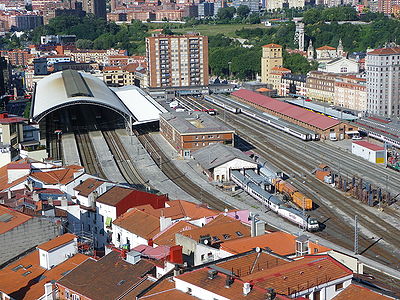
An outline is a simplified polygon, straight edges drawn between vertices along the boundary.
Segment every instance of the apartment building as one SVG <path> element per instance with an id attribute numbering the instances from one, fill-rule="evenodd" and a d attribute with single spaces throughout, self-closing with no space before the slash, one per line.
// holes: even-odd
<path id="1" fill-rule="evenodd" d="M 158 35 L 146 38 L 146 51 L 148 66 L 149 85 L 151 88 L 162 87 L 200 86 L 208 84 L 208 37 L 193 34 L 191 35 L 174 36 Z"/>
<path id="2" fill-rule="evenodd" d="M 263 46 L 261 62 L 261 82 L 263 83 L 272 84 L 271 80 L 271 74 L 273 70 L 273 68 L 278 68 L 283 66 L 283 49 L 281 45 L 275 44 L 269 44 Z"/>
<path id="3" fill-rule="evenodd" d="M 91 13 L 98 17 L 106 19 L 106 1 L 104 0 L 83 0 L 82 3 L 82 9 L 87 13 Z"/>
<path id="4" fill-rule="evenodd" d="M 335 82 L 334 91 L 334 98 L 333 105 L 360 111 L 366 111 L 367 107 L 367 97 L 366 78 L 359 78 L 354 75 L 344 75 L 336 78 Z"/>
<path id="5" fill-rule="evenodd" d="M 298 96 L 306 96 L 306 81 L 307 77 L 306 75 L 298 74 L 287 73 L 282 76 L 281 81 L 281 86 L 280 93 L 278 93 L 282 96 L 287 96 L 291 94 Z"/>
<path id="6" fill-rule="evenodd" d="M 338 75 L 336 74 L 317 71 L 312 71 L 308 73 L 306 83 L 307 93 L 307 97 L 312 98 L 310 99 L 317 100 L 327 102 L 333 102 L 334 96 L 335 79 Z"/>
<path id="7" fill-rule="evenodd" d="M 400 47 L 390 47 L 386 48 L 376 49 L 367 53 L 365 66 L 366 64 L 367 93 L 368 95 L 367 104 L 367 110 L 369 113 L 386 117 L 400 117 Z"/>

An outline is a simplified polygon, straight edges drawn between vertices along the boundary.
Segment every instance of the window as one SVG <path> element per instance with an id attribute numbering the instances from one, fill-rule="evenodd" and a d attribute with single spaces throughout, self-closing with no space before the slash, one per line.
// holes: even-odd
<path id="1" fill-rule="evenodd" d="M 70 299 L 70 295 L 71 297 L 69 290 L 65 290 L 65 297 L 66 299 Z"/>
<path id="2" fill-rule="evenodd" d="M 343 282 L 341 283 L 339 283 L 335 285 L 335 291 L 337 291 L 343 289 Z"/>
<path id="3" fill-rule="evenodd" d="M 191 294 L 192 293 L 192 289 L 188 287 L 187 290 L 187 294 Z"/>
<path id="4" fill-rule="evenodd" d="M 72 294 L 72 300 L 80 300 L 80 296 L 75 294 Z"/>
<path id="5" fill-rule="evenodd" d="M 320 296 L 320 291 L 316 291 L 315 290 L 313 299 L 316 300 L 321 300 L 321 296 L 320 298 L 321 294 Z"/>
<path id="6" fill-rule="evenodd" d="M 206 254 L 202 254 L 201 257 L 201 261 L 204 261 L 205 255 Z"/>

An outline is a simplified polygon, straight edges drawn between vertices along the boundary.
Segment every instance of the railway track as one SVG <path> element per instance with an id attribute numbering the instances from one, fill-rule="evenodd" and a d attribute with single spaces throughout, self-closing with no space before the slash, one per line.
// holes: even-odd
<path id="1" fill-rule="evenodd" d="M 105 174 L 101 168 L 96 156 L 93 145 L 90 139 L 88 132 L 75 132 L 75 137 L 80 158 L 83 165 L 85 169 L 88 174 L 95 175 L 102 178 L 106 178 Z"/>
<path id="2" fill-rule="evenodd" d="M 166 156 L 161 150 L 149 134 L 137 134 L 139 140 L 149 153 L 162 172 L 172 181 L 177 185 L 183 190 L 196 199 L 206 204 L 213 209 L 221 211 L 225 209 L 232 209 L 234 208 L 226 204 L 215 196 L 204 190 L 187 178 L 185 174 L 180 171 Z"/>
<path id="3" fill-rule="evenodd" d="M 122 175 L 126 180 L 130 184 L 134 185 L 139 184 L 146 185 L 147 183 L 139 173 L 134 166 L 130 158 L 130 157 L 122 143 L 120 139 L 114 130 L 106 130 L 101 132 L 102 133 L 110 150 L 119 169 Z"/>
<path id="4" fill-rule="evenodd" d="M 313 199 L 320 199 L 315 202 L 319 205 L 318 211 L 310 212 L 328 227 L 323 231 L 317 234 L 350 250 L 353 248 L 353 242 L 354 227 L 350 225 L 355 214 L 359 216 L 360 223 L 370 231 L 395 247 L 400 246 L 400 239 L 396 236 L 392 236 L 397 229 L 367 210 L 359 203 L 354 208 L 354 202 L 350 200 L 339 191 L 335 190 L 311 176 L 307 176 L 307 178 L 296 177 L 291 179 L 300 190 L 311 190 L 308 185 L 312 185 L 317 191 L 311 191 L 311 195 L 308 195 Z M 240 116 L 225 112 L 229 116 L 226 121 L 232 126 L 239 130 L 239 134 L 246 137 L 257 149 L 258 153 L 265 157 L 276 166 L 289 174 L 295 173 L 300 174 L 308 174 L 309 170 L 313 169 L 313 163 L 303 159 L 282 141 L 282 134 L 271 129 L 267 130 L 261 125 L 255 125 L 254 120 L 244 116 Z M 359 249 L 361 254 L 365 250 L 365 255 L 392 267 L 399 267 L 399 262 L 395 254 L 379 245 L 373 245 L 376 242 L 360 233 Z M 331 211 L 334 206 L 338 207 L 349 217 L 345 219 L 338 214 Z M 214 107 L 213 105 L 207 105 L 207 107 Z M 297 149 L 300 141 L 297 141 Z"/>

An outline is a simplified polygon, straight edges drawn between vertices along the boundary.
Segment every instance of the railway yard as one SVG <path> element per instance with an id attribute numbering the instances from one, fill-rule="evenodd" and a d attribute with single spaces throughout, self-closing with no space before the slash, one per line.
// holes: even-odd
<path id="1" fill-rule="evenodd" d="M 357 214 L 359 229 L 358 254 L 399 271 L 400 238 L 398 234 L 400 212 L 395 204 L 388 206 L 382 202 L 383 211 L 365 204 L 345 193 L 315 178 L 311 172 L 321 163 L 328 165 L 332 170 L 349 180 L 355 176 L 375 185 L 390 193 L 393 200 L 400 190 L 400 173 L 370 163 L 326 142 L 309 140 L 305 141 L 297 136 L 285 133 L 275 126 L 269 126 L 264 122 L 253 116 L 226 110 L 206 100 L 192 97 L 178 97 L 177 100 L 188 110 L 206 110 L 211 109 L 219 113 L 215 116 L 234 128 L 237 134 L 236 147 L 260 157 L 259 162 L 272 165 L 288 175 L 287 181 L 312 200 L 314 207 L 306 213 L 318 221 L 322 230 L 314 233 L 318 238 L 329 241 L 349 250 L 354 250 L 354 218 Z M 150 131 L 142 128 L 134 133 L 160 170 L 181 189 L 194 198 L 218 210 L 234 208 L 234 205 L 224 202 L 218 194 L 200 187 L 183 171 L 178 168 L 176 163 L 154 139 Z M 124 183 L 143 189 L 156 189 L 135 165 L 133 150 L 125 147 L 115 130 L 104 129 L 99 133 L 105 141 L 104 145 L 112 155 L 113 163 L 124 179 Z M 89 173 L 115 181 L 115 177 L 103 171 L 89 132 L 76 132 L 75 136 L 77 147 L 76 151 L 80 161 Z M 377 278 L 381 278 L 392 285 L 400 283 L 393 279 L 388 279 L 371 268 L 366 268 L 367 272 Z M 60 142 L 53 137 L 52 153 L 60 153 Z M 270 215 L 263 205 L 256 206 L 250 201 L 250 206 L 255 207 Z M 232 102 L 223 96 L 217 99 L 232 106 Z M 307 130 L 297 130 L 304 134 L 310 134 Z M 251 110 L 244 105 L 236 104 L 244 109 Z M 275 230 L 268 225 L 267 230 Z"/>

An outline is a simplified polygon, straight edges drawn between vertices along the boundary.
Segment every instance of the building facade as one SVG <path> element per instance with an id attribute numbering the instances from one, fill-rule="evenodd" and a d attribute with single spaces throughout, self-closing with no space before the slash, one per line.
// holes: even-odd
<path id="1" fill-rule="evenodd" d="M 94 14 L 97 18 L 98 17 L 106 19 L 106 1 L 104 0 L 83 0 L 82 5 L 82 9 L 88 13 Z"/>
<path id="2" fill-rule="evenodd" d="M 387 117 L 400 117 L 400 111 L 400 47 L 395 47 L 393 48 L 386 48 L 376 49 L 367 53 L 366 60 L 366 68 L 367 90 L 368 95 L 367 104 L 367 111 L 372 114 Z"/>
<path id="3" fill-rule="evenodd" d="M 231 128 L 211 117 L 207 113 L 197 112 L 194 114 L 190 114 L 187 112 L 177 112 L 173 113 L 165 113 L 160 115 L 160 131 L 164 138 L 184 157 L 191 157 L 191 151 L 193 151 L 212 144 L 221 143 L 232 145 L 234 141 L 234 135 L 235 131 Z"/>
<path id="4" fill-rule="evenodd" d="M 270 74 L 271 74 L 273 68 L 280 67 L 284 66 L 283 65 L 283 49 L 281 45 L 273 44 L 269 44 L 263 46 L 261 62 L 261 82 L 264 83 L 271 84 L 271 78 Z"/>
<path id="5" fill-rule="evenodd" d="M 208 73 L 208 39 L 206 36 L 194 35 L 170 36 L 164 35 L 158 35 L 146 38 L 146 51 L 148 67 L 149 86 L 152 88 L 161 87 L 199 86 L 204 85 L 208 85 L 209 80 Z"/>
<path id="6" fill-rule="evenodd" d="M 334 92 L 334 98 L 333 105 L 359 111 L 367 111 L 367 98 L 366 79 L 357 77 L 353 75 L 338 76 L 335 81 Z"/>
<path id="7" fill-rule="evenodd" d="M 335 80 L 338 75 L 332 73 L 328 73 L 317 71 L 312 71 L 308 73 L 306 83 L 307 93 L 307 97 L 311 98 L 311 99 L 325 102 L 329 102 L 333 103 L 334 95 Z"/>
<path id="8" fill-rule="evenodd" d="M 283 96 L 288 96 L 289 94 L 297 96 L 306 96 L 306 82 L 307 76 L 302 74 L 298 75 L 298 74 L 287 73 L 282 76 L 281 82 L 281 86 L 280 95 Z"/>

